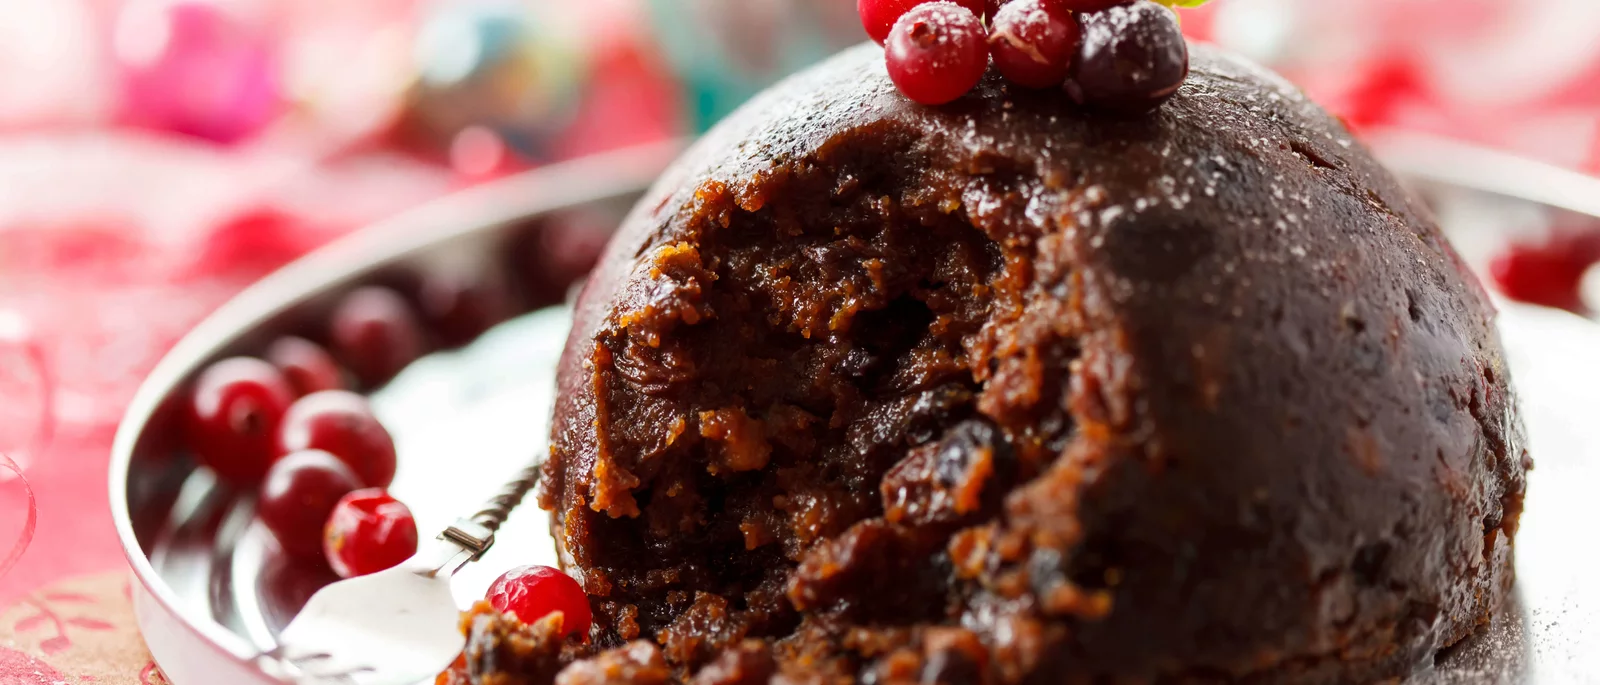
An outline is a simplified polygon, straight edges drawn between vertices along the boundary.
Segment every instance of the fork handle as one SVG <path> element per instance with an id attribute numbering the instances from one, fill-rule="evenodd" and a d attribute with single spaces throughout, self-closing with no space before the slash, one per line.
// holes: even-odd
<path id="1" fill-rule="evenodd" d="M 458 545 L 472 553 L 471 560 L 476 561 L 493 546 L 495 533 L 514 509 L 518 507 L 527 494 L 539 482 L 542 470 L 542 463 L 534 463 L 519 473 L 517 478 L 505 485 L 499 493 L 485 503 L 484 507 L 467 519 L 461 519 L 441 533 L 441 538 Z"/>
<path id="2" fill-rule="evenodd" d="M 524 498 L 540 481 L 543 466 L 542 461 L 527 467 L 519 473 L 517 478 L 504 486 L 500 493 L 486 502 L 483 508 L 471 517 L 471 520 L 487 529 L 492 533 L 498 530 L 513 510 L 518 507 Z"/>

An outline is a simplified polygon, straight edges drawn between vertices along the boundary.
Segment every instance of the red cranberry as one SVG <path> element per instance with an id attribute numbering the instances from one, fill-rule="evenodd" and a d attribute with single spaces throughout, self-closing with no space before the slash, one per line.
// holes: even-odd
<path id="1" fill-rule="evenodd" d="M 342 460 L 356 472 L 367 487 L 387 487 L 393 480 L 397 467 L 396 449 L 391 436 L 373 413 L 366 397 L 347 391 L 333 390 L 311 394 L 295 402 L 287 411 L 278 434 L 278 452 L 285 454 L 309 449 L 324 450 Z"/>
<path id="2" fill-rule="evenodd" d="M 473 276 L 450 272 L 433 273 L 423 280 L 419 297 L 420 310 L 436 340 L 443 347 L 454 348 L 466 345 L 508 316 L 510 312 L 509 294 L 499 280 L 488 276 Z"/>
<path id="3" fill-rule="evenodd" d="M 587 635 L 593 618 L 586 594 L 576 581 L 559 570 L 544 566 L 525 566 L 510 570 L 501 576 L 490 586 L 486 598 L 497 611 L 514 616 L 524 623 L 532 623 L 558 610 L 563 613 L 562 634 Z"/>
<path id="4" fill-rule="evenodd" d="M 403 562 L 415 554 L 418 544 L 418 532 L 414 518 L 406 506 L 378 487 L 349 492 L 336 505 L 324 528 L 323 542 L 325 555 L 332 568 L 343 578 L 367 575 L 391 568 Z"/>
<path id="5" fill-rule="evenodd" d="M 288 455 L 278 460 L 268 472 L 259 492 L 258 514 L 263 524 L 274 533 L 285 551 L 298 558 L 321 558 L 323 529 L 336 504 L 347 494 L 363 487 L 355 472 L 333 455 L 319 450 L 305 450 Z"/>
<path id="6" fill-rule="evenodd" d="M 1060 87 L 1066 79 L 1073 59 L 1078 52 L 1081 33 L 1075 17 L 1055 0 L 1015 0 L 1002 8 L 992 19 L 989 40 L 990 50 L 997 68 L 1010 81 L 1029 88 Z"/>
<path id="7" fill-rule="evenodd" d="M 1119 112 L 1142 113 L 1158 107 L 1178 91 L 1188 72 L 1188 50 L 1173 11 L 1148 0 L 1141 0 L 1133 4 L 1079 15 L 1082 28 L 1082 47 L 1066 89 L 1081 103 Z"/>
<path id="8" fill-rule="evenodd" d="M 342 373 L 332 356 L 323 347 L 303 338 L 288 336 L 276 340 L 266 351 L 266 359 L 282 373 L 296 394 L 301 397 L 320 391 L 341 389 L 344 385 Z"/>
<path id="9" fill-rule="evenodd" d="M 907 97 L 922 104 L 937 105 L 953 101 L 971 90 L 983 76 L 988 64 L 987 36 L 977 15 L 965 8 L 950 2 L 933 2 L 918 6 L 902 16 L 891 31 L 886 46 L 887 67 L 891 79 Z"/>
<path id="10" fill-rule="evenodd" d="M 1051 0 L 1063 9 L 1078 12 L 1095 12 L 1118 6 L 1131 4 L 1134 0 Z"/>
<path id="11" fill-rule="evenodd" d="M 885 43 L 893 26 L 899 18 L 914 8 L 930 0 L 857 0 L 857 7 L 863 26 L 871 38 L 881 45 Z M 988 7 L 990 0 L 953 0 L 976 15 L 983 15 Z"/>
<path id="12" fill-rule="evenodd" d="M 341 302 L 332 317 L 332 340 L 337 355 L 365 386 L 372 387 L 382 385 L 424 352 L 421 330 L 408 303 L 395 290 L 371 285 L 352 292 Z"/>
<path id="13" fill-rule="evenodd" d="M 525 304 L 535 307 L 561 302 L 575 282 L 579 282 L 596 264 L 611 234 L 615 221 L 601 214 L 590 212 L 571 212 L 558 217 L 531 222 L 518 229 L 505 248 L 508 270 L 516 275 L 519 292 Z"/>
<path id="14" fill-rule="evenodd" d="M 1104 10 L 1115 6 L 1129 4 L 1135 0 L 1048 0 L 1056 8 L 1073 12 L 1087 12 Z M 1017 0 L 988 0 L 988 8 L 986 16 L 992 19 L 997 15 L 1000 9 Z"/>
<path id="15" fill-rule="evenodd" d="M 277 455 L 275 440 L 280 422 L 294 398 L 292 388 L 275 367 L 258 359 L 239 357 L 217 362 L 201 373 L 191 395 L 186 434 L 191 448 L 202 463 L 209 467 L 223 480 L 238 486 L 253 486 L 261 481 Z"/>
<path id="16" fill-rule="evenodd" d="M 1584 274 L 1600 259 L 1600 242 L 1595 235 L 1557 235 L 1540 244 L 1514 245 L 1494 257 L 1489 266 L 1489 274 L 1498 289 L 1513 300 L 1576 311 L 1585 309 L 1579 291 Z"/>

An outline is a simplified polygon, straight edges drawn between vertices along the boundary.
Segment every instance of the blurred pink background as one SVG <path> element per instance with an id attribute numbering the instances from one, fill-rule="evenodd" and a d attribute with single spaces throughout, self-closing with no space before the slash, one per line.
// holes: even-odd
<path id="1" fill-rule="evenodd" d="M 121 683 L 157 682 L 130 627 L 112 618 L 103 632 L 123 636 L 114 651 L 43 648 L 19 636 L 63 579 L 123 577 L 103 483 L 111 434 L 138 382 L 170 345 L 205 314 L 252 280 L 339 235 L 453 190 L 547 162 L 695 131 L 756 88 L 840 46 L 862 40 L 852 0 L 617 0 L 429 3 L 413 0 L 4 0 L 0 9 L 0 449 L 11 461 L 0 460 L 0 684 L 25 683 L 44 667 Z M 1594 0 L 1219 0 L 1184 16 L 1188 33 L 1226 45 L 1282 70 L 1359 130 L 1398 127 L 1460 138 L 1594 174 L 1600 172 L 1600 7 Z M 11 543 L 31 533 L 33 545 L 22 555 Z"/>

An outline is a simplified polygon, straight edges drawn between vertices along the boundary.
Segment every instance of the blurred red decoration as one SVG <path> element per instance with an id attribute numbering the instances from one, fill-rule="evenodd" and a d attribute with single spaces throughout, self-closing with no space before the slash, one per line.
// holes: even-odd
<path id="1" fill-rule="evenodd" d="M 510 159 L 510 152 L 499 134 L 486 126 L 472 125 L 462 130 L 455 135 L 450 145 L 449 154 L 451 167 L 461 175 L 471 178 L 483 178 L 490 177 L 513 166 Z"/>
<path id="2" fill-rule="evenodd" d="M 0 483 L 23 476 L 23 471 L 35 456 L 48 447 L 55 430 L 54 408 L 55 394 L 53 382 L 48 374 L 44 348 L 25 319 L 16 311 L 0 309 L 0 399 L 0 475 Z M 5 564 L 0 564 L 1 576 Z"/>
<path id="3" fill-rule="evenodd" d="M 1600 258 L 1600 227 L 1591 226 L 1582 230 L 1568 229 L 1556 231 L 1543 242 L 1512 244 L 1493 258 L 1489 266 L 1489 274 L 1496 287 L 1510 299 L 1583 313 L 1586 307 L 1581 297 L 1580 286 L 1585 274 Z"/>
<path id="4" fill-rule="evenodd" d="M 191 275 L 197 276 L 222 273 L 243 273 L 264 274 L 293 260 L 317 244 L 315 239 L 307 236 L 303 226 L 309 222 L 282 209 L 270 206 L 251 206 L 219 222 L 203 240 L 191 266 Z"/>
<path id="5" fill-rule="evenodd" d="M 0 557 L 0 578 L 3 578 L 20 559 L 31 543 L 36 531 L 38 513 L 36 497 L 31 485 L 27 480 L 21 466 L 4 453 L 0 453 L 0 472 L 7 472 L 21 483 L 25 499 L 25 512 L 22 525 L 17 535 L 16 541 L 3 548 L 5 552 Z"/>

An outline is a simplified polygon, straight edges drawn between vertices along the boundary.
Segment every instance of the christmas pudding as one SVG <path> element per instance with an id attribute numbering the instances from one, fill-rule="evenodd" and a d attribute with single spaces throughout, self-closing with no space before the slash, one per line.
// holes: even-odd
<path id="1" fill-rule="evenodd" d="M 526 622 L 484 606 L 464 619 L 469 649 L 443 683 L 754 683 L 1367 682 L 1404 676 L 1487 621 L 1512 585 L 1511 551 L 1529 466 L 1489 301 L 1428 215 L 1339 123 L 1274 74 L 1208 47 L 1191 47 L 1188 78 L 1155 109 L 1097 105 L 1094 92 L 1020 87 L 992 67 L 970 91 L 938 107 L 917 103 L 895 75 L 877 45 L 858 47 L 775 87 L 716 128 L 663 177 L 622 228 L 581 296 L 562 363 L 553 442 L 542 491 L 564 566 L 588 595 L 593 626 L 564 632 L 561 612 Z"/>

